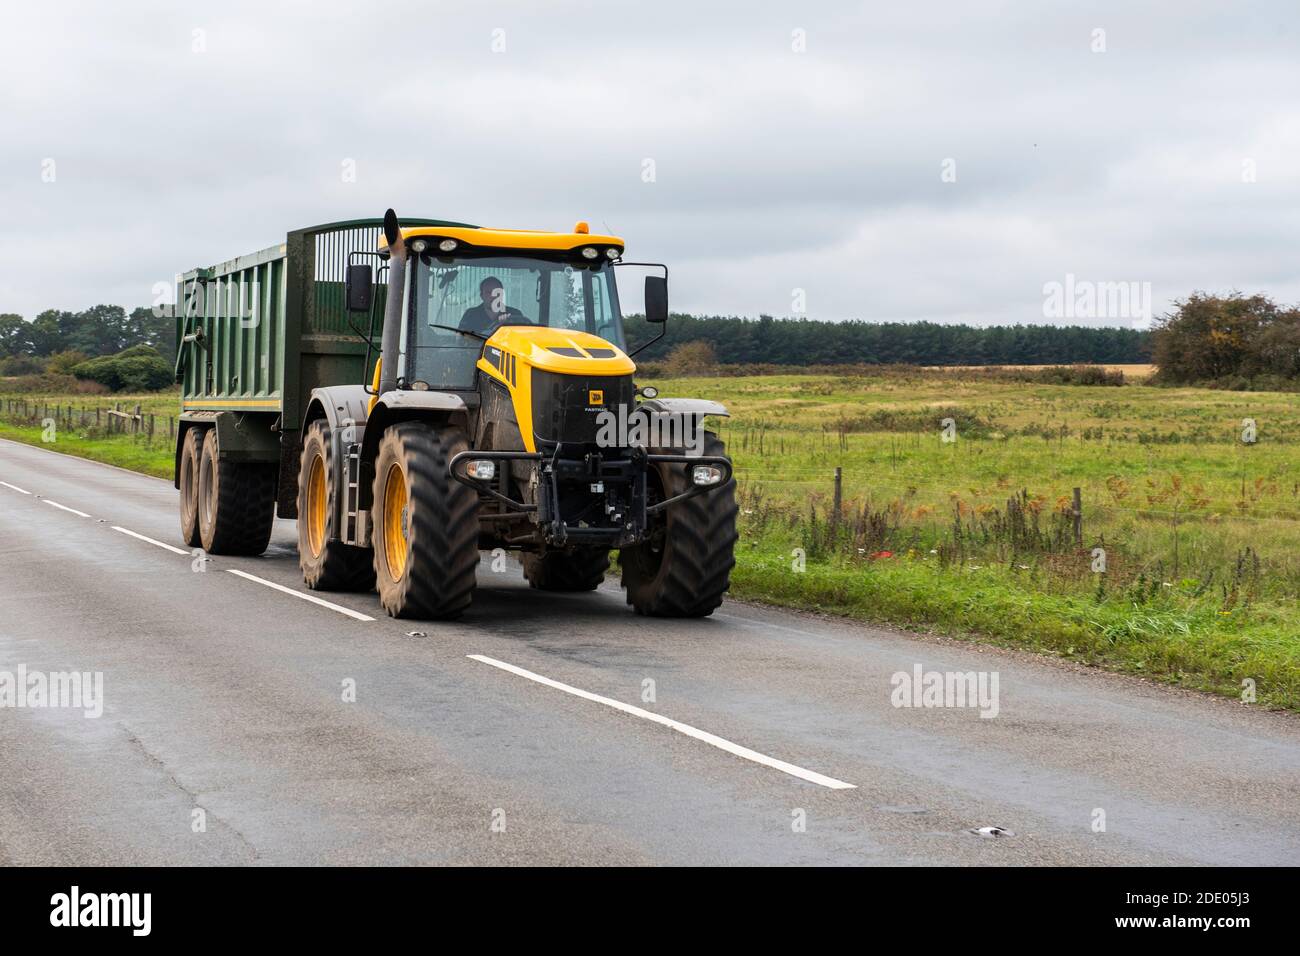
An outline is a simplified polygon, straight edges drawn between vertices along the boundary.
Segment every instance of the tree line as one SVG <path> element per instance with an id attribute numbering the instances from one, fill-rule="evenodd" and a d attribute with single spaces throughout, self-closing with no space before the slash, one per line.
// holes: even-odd
<path id="1" fill-rule="evenodd" d="M 10 384 L 24 391 L 54 387 L 54 376 L 71 376 L 110 391 L 151 391 L 168 386 L 173 379 L 170 357 L 174 351 L 174 325 L 171 317 L 155 315 L 152 309 L 138 306 L 129 313 L 121 306 L 99 305 L 77 312 L 47 309 L 30 322 L 13 313 L 0 314 L 0 376 L 18 376 Z"/>
<path id="2" fill-rule="evenodd" d="M 698 342 L 708 346 L 717 362 L 729 365 L 781 365 L 802 366 L 872 364 L 948 365 L 1006 365 L 1129 364 L 1155 362 L 1161 380 L 1174 383 L 1211 382 L 1237 387 L 1300 379 L 1300 307 L 1279 305 L 1264 295 L 1213 295 L 1197 291 L 1146 330 L 1112 327 L 1021 325 L 979 327 L 928 322 L 905 323 L 835 322 L 793 318 L 673 315 L 665 338 L 640 353 L 645 360 L 663 360 L 676 346 Z M 169 358 L 174 350 L 174 320 L 145 306 L 128 311 L 119 306 L 97 305 L 79 312 L 46 309 L 30 322 L 13 313 L 0 314 L 0 374 L 17 375 L 68 370 L 79 362 L 147 345 Z M 630 315 L 626 327 L 631 349 L 647 342 L 660 330 Z"/>
<path id="3" fill-rule="evenodd" d="M 642 353 L 648 360 L 661 359 L 677 344 L 694 341 L 708 342 L 720 363 L 797 365 L 842 364 L 993 365 L 1002 364 L 1141 363 L 1151 360 L 1149 332 L 1123 328 L 1032 325 L 978 327 L 927 322 L 909 323 L 828 322 L 803 319 L 748 318 L 678 314 L 671 317 L 668 336 Z M 0 359 L 26 358 L 27 371 L 41 371 L 47 358 L 69 352 L 84 357 L 111 355 L 137 345 L 148 345 L 169 356 L 173 350 L 174 320 L 143 306 L 128 312 L 120 306 L 97 305 L 80 312 L 45 310 L 29 323 L 16 314 L 0 314 Z M 626 324 L 632 347 L 651 339 L 659 330 L 632 316 Z"/>
<path id="4" fill-rule="evenodd" d="M 749 318 L 674 314 L 670 320 L 666 337 L 640 354 L 651 361 L 665 358 L 675 346 L 696 341 L 708 343 L 720 364 L 788 365 L 799 366 L 864 364 L 975 365 L 1143 364 L 1152 360 L 1150 331 L 1115 327 L 1024 325 L 976 327 L 923 321 L 914 323 L 831 322 L 806 319 Z M 625 324 L 631 348 L 647 342 L 659 331 L 633 316 Z"/>
<path id="5" fill-rule="evenodd" d="M 9 367 L 5 374 L 27 374 L 43 371 L 52 356 L 74 357 L 79 360 L 118 353 L 134 346 L 149 346 L 167 355 L 173 351 L 174 323 L 170 316 L 156 316 L 149 307 L 137 307 L 128 313 L 123 307 L 114 305 L 96 305 L 79 312 L 46 309 L 29 322 L 19 315 L 10 313 L 0 314 L 0 359 Z M 68 365 L 66 360 L 55 364 Z"/>

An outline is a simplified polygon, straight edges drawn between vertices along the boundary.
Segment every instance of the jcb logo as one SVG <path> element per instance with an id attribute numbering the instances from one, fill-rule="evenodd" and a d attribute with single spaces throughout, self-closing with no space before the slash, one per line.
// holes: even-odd
<path id="1" fill-rule="evenodd" d="M 589 405 L 601 405 L 604 403 L 603 394 L 603 390 L 589 390 Z"/>

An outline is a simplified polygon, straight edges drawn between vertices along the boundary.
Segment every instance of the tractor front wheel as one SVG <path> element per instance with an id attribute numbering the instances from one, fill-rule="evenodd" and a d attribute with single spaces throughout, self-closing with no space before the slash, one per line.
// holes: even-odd
<path id="1" fill-rule="evenodd" d="M 729 586 L 729 574 L 734 565 L 734 548 L 737 538 L 734 478 L 724 486 L 671 505 L 650 540 L 620 552 L 623 585 L 627 593 L 627 601 L 640 614 L 662 617 L 703 617 L 718 607 Z M 682 464 L 659 465 L 649 477 L 651 500 L 665 500 L 687 490 L 689 484 Z M 725 444 L 712 432 L 705 432 L 705 455 L 724 456 Z M 683 453 L 677 449 L 654 449 L 657 453 Z"/>
<path id="2" fill-rule="evenodd" d="M 478 545 L 477 493 L 451 477 L 446 466 L 453 456 L 469 447 L 461 430 L 412 421 L 389 426 L 381 440 L 375 462 L 372 533 L 376 581 L 381 603 L 389 615 L 397 618 L 452 619 L 461 615 L 471 602 L 479 560 Z"/>

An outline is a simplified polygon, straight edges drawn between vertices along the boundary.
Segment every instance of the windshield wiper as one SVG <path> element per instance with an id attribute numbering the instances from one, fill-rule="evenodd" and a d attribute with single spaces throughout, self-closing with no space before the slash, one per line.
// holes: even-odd
<path id="1" fill-rule="evenodd" d="M 486 342 L 490 337 L 474 331 L 441 324 L 430 323 L 429 327 L 449 330 L 474 337 Z"/>

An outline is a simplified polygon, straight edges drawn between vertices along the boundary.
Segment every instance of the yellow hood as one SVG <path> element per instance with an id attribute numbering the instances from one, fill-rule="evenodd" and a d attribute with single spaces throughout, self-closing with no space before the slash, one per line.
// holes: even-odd
<path id="1" fill-rule="evenodd" d="M 582 375 L 625 375 L 635 372 L 635 365 L 631 358 L 615 345 L 595 335 L 582 331 L 522 325 L 501 327 L 485 343 L 485 353 L 494 348 L 515 356 L 532 367 L 556 373 Z"/>

